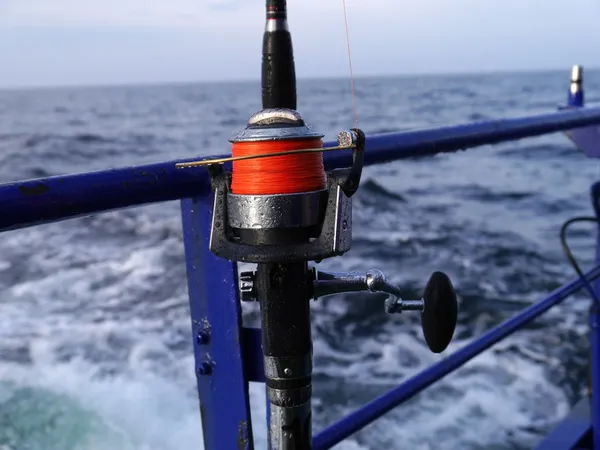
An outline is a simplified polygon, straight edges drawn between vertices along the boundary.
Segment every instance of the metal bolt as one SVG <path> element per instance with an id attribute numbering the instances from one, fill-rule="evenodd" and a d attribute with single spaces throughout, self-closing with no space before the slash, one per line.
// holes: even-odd
<path id="1" fill-rule="evenodd" d="M 208 344 L 210 335 L 208 331 L 206 330 L 199 330 L 196 337 L 197 344 L 201 345 L 205 345 Z"/>
<path id="2" fill-rule="evenodd" d="M 213 364 L 208 361 L 203 361 L 199 366 L 197 371 L 200 376 L 204 376 L 211 375 L 214 369 Z"/>
<path id="3" fill-rule="evenodd" d="M 291 376 L 292 374 L 292 370 L 288 368 L 285 368 L 284 370 L 284 374 L 287 376 Z"/>

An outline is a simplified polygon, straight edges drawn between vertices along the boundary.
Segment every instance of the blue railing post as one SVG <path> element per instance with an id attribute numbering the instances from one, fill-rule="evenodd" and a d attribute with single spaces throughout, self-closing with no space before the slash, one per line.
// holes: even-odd
<path id="1" fill-rule="evenodd" d="M 593 446 L 594 450 L 600 450 L 600 304 L 594 299 L 591 305 L 589 314 L 590 336 L 591 358 L 591 390 L 592 414 Z M 596 217 L 600 219 L 600 182 L 596 182 L 592 187 L 591 191 L 594 211 Z M 598 229 L 595 260 L 599 263 L 600 259 L 600 223 L 597 228 Z M 596 294 L 596 299 L 600 294 L 600 280 L 593 281 L 593 289 Z"/>
<path id="2" fill-rule="evenodd" d="M 184 241 L 196 372 L 205 450 L 253 450 L 253 443 L 249 400 L 248 381 L 245 374 L 242 356 L 243 337 L 236 264 L 213 255 L 209 248 L 214 195 L 207 195 L 183 200 L 181 204 Z"/>

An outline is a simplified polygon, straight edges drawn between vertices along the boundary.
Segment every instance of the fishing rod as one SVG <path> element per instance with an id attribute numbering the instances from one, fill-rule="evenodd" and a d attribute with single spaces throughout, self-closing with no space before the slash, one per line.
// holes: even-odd
<path id="1" fill-rule="evenodd" d="M 268 448 L 272 450 L 308 450 L 312 449 L 311 412 L 312 382 L 312 350 L 310 302 L 327 295 L 363 291 L 387 293 L 384 310 L 391 314 L 412 311 L 421 312 L 423 333 L 432 352 L 441 353 L 450 343 L 457 321 L 457 297 L 450 279 L 443 272 L 434 272 L 426 286 L 422 299 L 402 300 L 398 287 L 388 281 L 380 270 L 370 270 L 364 273 L 328 273 L 309 266 L 309 262 L 342 255 L 350 249 L 352 237 L 352 197 L 359 187 L 363 167 L 365 135 L 358 127 L 340 132 L 336 149 L 352 149 L 352 166 L 326 173 L 323 164 L 323 135 L 308 125 L 297 110 L 296 79 L 292 42 L 287 20 L 286 0 L 267 0 L 262 52 L 262 110 L 252 115 L 245 128 L 231 138 L 232 158 L 184 163 L 180 167 L 205 165 L 210 173 L 215 198 L 209 247 L 215 255 L 232 261 L 257 263 L 256 270 L 240 274 L 240 292 L 242 301 L 256 301 L 260 304 L 264 368 L 269 410 Z M 222 162 L 233 161 L 232 172 L 225 172 Z"/>

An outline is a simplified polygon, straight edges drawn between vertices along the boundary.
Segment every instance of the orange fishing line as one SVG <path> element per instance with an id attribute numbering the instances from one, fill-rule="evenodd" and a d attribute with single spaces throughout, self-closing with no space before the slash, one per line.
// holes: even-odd
<path id="1" fill-rule="evenodd" d="M 308 153 L 233 161 L 231 190 L 233 194 L 250 195 L 265 195 L 302 193 L 326 188 L 326 176 L 323 164 L 323 156 L 321 152 Z M 314 148 L 321 148 L 323 144 L 322 139 L 301 139 L 296 140 L 245 142 L 237 142 L 232 144 L 232 156 L 234 157 L 281 152 L 288 150 L 296 150 Z"/>

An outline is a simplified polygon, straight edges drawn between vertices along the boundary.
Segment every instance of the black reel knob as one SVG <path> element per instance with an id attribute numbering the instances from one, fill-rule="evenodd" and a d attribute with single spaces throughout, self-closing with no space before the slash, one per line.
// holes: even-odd
<path id="1" fill-rule="evenodd" d="M 458 305 L 457 296 L 451 281 L 449 277 L 443 272 L 435 271 L 431 276 L 424 290 L 423 298 L 424 304 L 424 308 L 422 314 L 422 327 L 425 340 L 431 351 L 435 353 L 440 353 L 444 351 L 451 341 L 457 324 L 458 314 Z"/>

